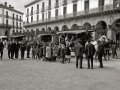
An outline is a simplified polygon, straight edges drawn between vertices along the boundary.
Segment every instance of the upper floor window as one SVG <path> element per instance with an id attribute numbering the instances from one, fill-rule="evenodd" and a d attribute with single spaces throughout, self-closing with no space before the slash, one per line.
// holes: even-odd
<path id="1" fill-rule="evenodd" d="M 51 5 L 51 0 L 49 0 L 48 5 Z"/>
<path id="2" fill-rule="evenodd" d="M 16 15 L 16 20 L 18 20 L 18 15 Z"/>
<path id="3" fill-rule="evenodd" d="M 63 15 L 67 14 L 67 7 L 63 7 Z"/>
<path id="4" fill-rule="evenodd" d="M 44 2 L 42 2 L 42 8 L 44 8 Z"/>
<path id="5" fill-rule="evenodd" d="M 39 19 L 39 13 L 37 16 L 37 22 Z"/>
<path id="6" fill-rule="evenodd" d="M 89 11 L 89 0 L 85 0 L 87 1 L 84 1 L 84 5 L 85 3 L 84 7 L 85 13 L 88 13 Z"/>
<path id="7" fill-rule="evenodd" d="M 33 16 L 31 16 L 31 22 L 33 22 Z"/>
<path id="8" fill-rule="evenodd" d="M 21 20 L 21 15 L 20 17 L 20 22 Z"/>
<path id="9" fill-rule="evenodd" d="M 6 24 L 8 27 L 8 20 L 6 20 Z"/>
<path id="10" fill-rule="evenodd" d="M 58 14 L 58 9 L 55 9 L 55 15 L 57 18 Z"/>
<path id="11" fill-rule="evenodd" d="M 15 15 L 13 13 L 13 21 L 15 19 Z"/>
<path id="12" fill-rule="evenodd" d="M 29 22 L 29 18 L 27 16 L 27 24 Z"/>
<path id="13" fill-rule="evenodd" d="M 77 12 L 77 4 L 73 4 L 73 12 Z"/>
<path id="14" fill-rule="evenodd" d="M 37 10 L 39 10 L 39 4 L 37 4 Z"/>
<path id="15" fill-rule="evenodd" d="M 31 13 L 33 13 L 33 7 L 31 7 Z"/>
<path id="16" fill-rule="evenodd" d="M 44 13 L 42 13 L 42 19 L 44 19 Z"/>
<path id="17" fill-rule="evenodd" d="M 99 2 L 99 9 L 100 11 L 103 10 L 104 2 L 104 0 L 99 0 L 98 4 Z"/>
<path id="18" fill-rule="evenodd" d="M 27 9 L 27 13 L 29 13 L 29 9 Z"/>
<path id="19" fill-rule="evenodd" d="M 48 14 L 48 18 L 51 18 L 51 11 L 49 11 Z"/>
<path id="20" fill-rule="evenodd" d="M 59 0 L 56 0 L 56 2 L 57 4 Z"/>
<path id="21" fill-rule="evenodd" d="M 6 16 L 8 16 L 8 11 L 6 11 Z"/>

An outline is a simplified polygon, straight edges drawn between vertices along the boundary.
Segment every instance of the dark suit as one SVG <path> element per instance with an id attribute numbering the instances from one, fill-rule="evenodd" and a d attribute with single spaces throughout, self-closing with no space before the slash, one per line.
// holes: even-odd
<path id="1" fill-rule="evenodd" d="M 30 52 L 31 45 L 30 47 L 29 43 L 26 47 L 27 53 L 27 58 L 29 58 Z"/>
<path id="2" fill-rule="evenodd" d="M 89 43 L 88 43 L 85 48 L 85 53 L 87 57 L 88 61 L 88 68 L 90 68 L 90 58 L 91 60 L 91 68 L 93 68 L 93 57 L 95 53 L 95 48 L 93 44 Z"/>
<path id="3" fill-rule="evenodd" d="M 25 44 L 21 44 L 21 48 L 20 46 L 21 52 L 21 59 L 24 59 L 24 53 L 26 48 Z"/>
<path id="4" fill-rule="evenodd" d="M 104 68 L 103 67 L 102 57 L 104 53 L 104 48 L 102 44 L 99 44 L 98 47 L 98 53 L 97 51 L 98 55 L 98 59 L 100 64 L 100 68 Z"/>
<path id="5" fill-rule="evenodd" d="M 74 48 L 74 52 L 76 56 L 76 68 L 78 68 L 78 59 L 80 59 L 80 68 L 82 68 L 82 64 L 83 56 L 84 48 L 79 42 Z"/>
<path id="6" fill-rule="evenodd" d="M 8 46 L 8 58 L 11 59 L 11 45 L 13 44 L 9 43 Z"/>
<path id="7" fill-rule="evenodd" d="M 1 58 L 2 60 L 3 55 L 3 51 L 4 47 L 3 42 L 0 42 L 0 48 Z"/>
<path id="8" fill-rule="evenodd" d="M 18 59 L 19 52 L 20 46 L 20 44 L 18 43 L 14 43 L 16 44 L 15 51 L 15 58 Z"/>
<path id="9" fill-rule="evenodd" d="M 16 45 L 17 44 L 13 43 L 11 45 L 11 59 L 13 59 L 15 52 Z"/>

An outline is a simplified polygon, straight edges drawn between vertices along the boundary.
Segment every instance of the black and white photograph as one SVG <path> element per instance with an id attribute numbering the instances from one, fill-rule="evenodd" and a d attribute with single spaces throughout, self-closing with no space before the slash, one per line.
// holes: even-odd
<path id="1" fill-rule="evenodd" d="M 0 90 L 119 90 L 120 88 L 120 34 L 120 0 L 19 0 L 0 0 Z"/>

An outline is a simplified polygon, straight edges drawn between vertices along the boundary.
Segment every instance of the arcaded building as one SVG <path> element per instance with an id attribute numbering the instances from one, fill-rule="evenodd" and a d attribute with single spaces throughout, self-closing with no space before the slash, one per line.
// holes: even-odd
<path id="1" fill-rule="evenodd" d="M 35 0 L 25 5 L 26 13 L 25 21 L 24 25 L 26 32 L 34 32 L 35 37 L 41 31 L 61 31 L 66 30 L 87 29 L 91 29 L 95 31 L 94 35 L 94 39 L 98 39 L 102 34 L 104 34 L 110 39 L 114 38 L 115 39 L 117 37 L 118 42 L 120 37 L 119 31 L 120 32 L 119 27 L 120 29 L 120 0 Z"/>
<path id="2" fill-rule="evenodd" d="M 7 5 L 7 2 L 3 3 L 5 4 L 0 4 L 0 36 L 6 36 L 10 37 L 12 35 L 16 33 L 22 33 L 23 31 L 23 13 L 17 10 L 12 6 L 11 5 Z"/>

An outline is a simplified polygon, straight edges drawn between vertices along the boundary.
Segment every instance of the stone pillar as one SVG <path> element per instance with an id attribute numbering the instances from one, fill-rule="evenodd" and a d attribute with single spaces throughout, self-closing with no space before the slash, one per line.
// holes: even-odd
<path id="1" fill-rule="evenodd" d="M 112 39 L 112 38 L 113 34 L 112 36 L 112 31 L 113 30 L 109 29 L 107 31 L 107 37 L 108 39 Z"/>

